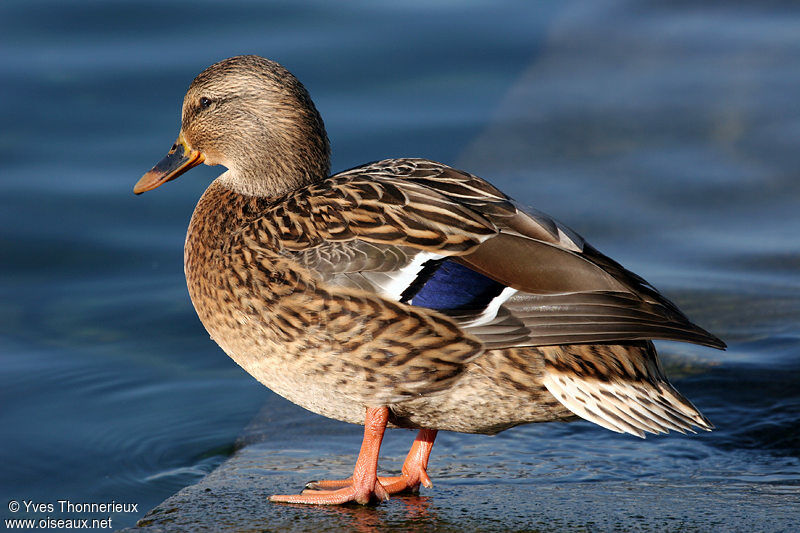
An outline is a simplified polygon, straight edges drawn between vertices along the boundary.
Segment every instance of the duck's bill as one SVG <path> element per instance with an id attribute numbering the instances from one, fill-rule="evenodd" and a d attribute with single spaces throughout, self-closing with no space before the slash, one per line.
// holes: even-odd
<path id="1" fill-rule="evenodd" d="M 188 170 L 202 163 L 205 158 L 201 152 L 189 149 L 184 140 L 181 134 L 166 156 L 161 160 L 135 184 L 133 191 L 137 195 L 156 188 L 163 184 L 176 178 Z"/>

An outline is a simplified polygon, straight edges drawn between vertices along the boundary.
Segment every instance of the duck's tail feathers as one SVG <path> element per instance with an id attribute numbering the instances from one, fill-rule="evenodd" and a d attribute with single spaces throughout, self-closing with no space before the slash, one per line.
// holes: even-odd
<path id="1" fill-rule="evenodd" d="M 613 346 L 595 345 L 562 347 L 562 349 L 584 351 L 573 358 L 557 356 L 561 360 L 554 364 L 555 350 L 549 350 L 543 382 L 549 392 L 575 415 L 615 432 L 632 434 L 644 438 L 646 433 L 665 433 L 671 430 L 694 433 L 696 428 L 709 431 L 715 427 L 694 406 L 669 383 L 660 368 L 651 343 L 642 343 L 638 346 Z M 614 364 L 616 352 L 624 353 L 627 360 Z"/>

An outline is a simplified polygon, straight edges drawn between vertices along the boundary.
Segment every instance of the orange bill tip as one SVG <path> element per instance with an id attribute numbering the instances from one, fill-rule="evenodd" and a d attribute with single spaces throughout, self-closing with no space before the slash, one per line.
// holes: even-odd
<path id="1" fill-rule="evenodd" d="M 174 179 L 190 169 L 202 163 L 205 158 L 201 152 L 189 149 L 184 140 L 182 133 L 165 157 L 158 162 L 152 169 L 143 175 L 133 188 L 133 192 L 137 195 L 154 189 L 165 183 Z"/>

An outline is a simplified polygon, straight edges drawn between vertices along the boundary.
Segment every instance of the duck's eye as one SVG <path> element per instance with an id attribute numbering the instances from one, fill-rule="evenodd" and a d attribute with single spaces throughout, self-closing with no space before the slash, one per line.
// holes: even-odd
<path id="1" fill-rule="evenodd" d="M 200 107 L 204 109 L 205 109 L 211 106 L 212 100 L 206 97 L 202 97 L 200 100 Z"/>

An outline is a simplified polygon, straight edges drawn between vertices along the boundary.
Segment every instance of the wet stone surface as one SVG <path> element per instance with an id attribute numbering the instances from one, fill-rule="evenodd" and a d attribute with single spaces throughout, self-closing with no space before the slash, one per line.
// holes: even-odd
<path id="1" fill-rule="evenodd" d="M 433 467 L 434 489 L 422 489 L 422 494 L 397 496 L 378 506 L 315 507 L 269 503 L 267 499 L 272 492 L 293 493 L 324 470 L 347 476 L 353 456 L 330 456 L 324 465 L 306 466 L 287 472 L 284 468 L 303 459 L 271 450 L 267 443 L 247 446 L 199 483 L 182 490 L 156 507 L 140 520 L 136 529 L 148 531 L 177 531 L 217 529 L 235 531 L 406 531 L 473 531 L 512 530 L 553 531 L 571 530 L 672 531 L 789 531 L 800 518 L 800 498 L 797 487 L 742 482 L 722 483 L 707 480 L 693 481 L 689 475 L 679 480 L 654 479 L 593 481 L 552 484 L 508 467 L 500 468 L 509 478 L 497 479 L 490 470 L 468 478 L 435 475 L 441 468 Z"/>

